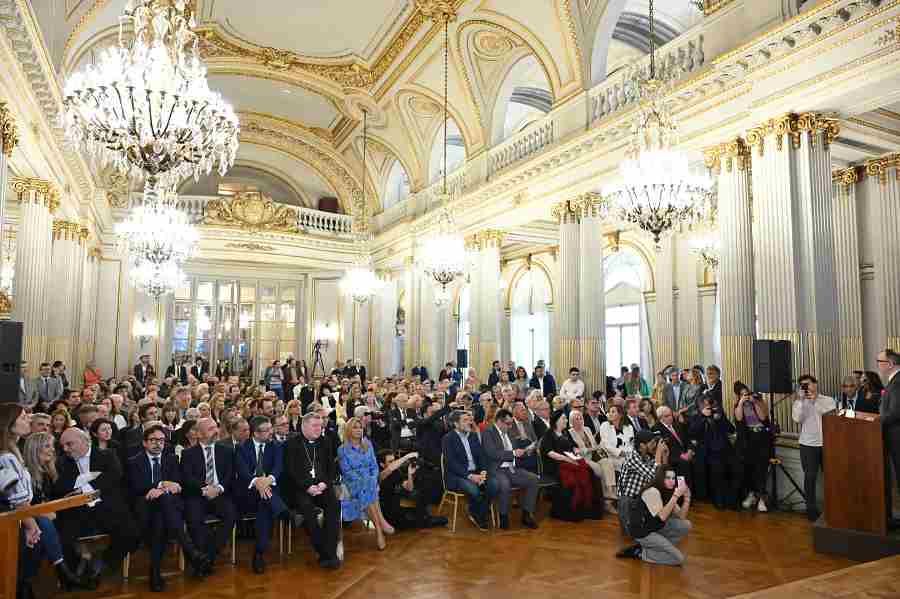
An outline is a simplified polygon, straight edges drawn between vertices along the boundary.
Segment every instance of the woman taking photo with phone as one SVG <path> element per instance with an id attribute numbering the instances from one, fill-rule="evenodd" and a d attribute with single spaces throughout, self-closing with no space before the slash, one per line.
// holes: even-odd
<path id="1" fill-rule="evenodd" d="M 639 544 L 626 552 L 621 553 L 616 556 L 639 559 L 652 564 L 679 566 L 683 564 L 685 556 L 675 545 L 691 531 L 692 525 L 687 518 L 690 510 L 691 494 L 682 477 L 677 477 L 674 469 L 659 469 L 656 477 L 640 495 L 641 501 L 630 501 L 630 513 L 627 533 Z"/>

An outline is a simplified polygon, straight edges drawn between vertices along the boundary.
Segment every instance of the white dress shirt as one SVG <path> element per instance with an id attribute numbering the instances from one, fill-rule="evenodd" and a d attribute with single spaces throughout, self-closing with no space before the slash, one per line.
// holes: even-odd
<path id="1" fill-rule="evenodd" d="M 265 445 L 267 444 L 259 442 L 254 439 L 253 441 L 254 453 L 258 461 L 260 457 L 260 449 L 262 446 L 262 453 L 264 457 Z M 276 487 L 276 479 L 272 474 L 268 474 L 265 478 L 271 479 L 271 484 Z M 251 480 L 248 488 L 252 488 L 259 477 L 254 476 Z M 323 428 L 323 434 L 324 432 L 324 426 Z"/>
<path id="2" fill-rule="evenodd" d="M 814 447 L 822 447 L 823 443 L 822 428 L 822 415 L 832 411 L 836 409 L 835 399 L 819 394 L 813 403 L 804 397 L 797 397 L 792 406 L 792 419 L 802 426 L 799 438 L 799 444 Z"/>
<path id="3" fill-rule="evenodd" d="M 495 427 L 501 439 L 505 451 L 514 451 L 510 440 L 507 434 L 503 431 L 495 424 Z M 512 471 L 515 469 L 514 460 L 512 461 L 502 462 L 499 466 L 499 468 L 506 468 Z"/>
<path id="4" fill-rule="evenodd" d="M 84 456 L 75 460 L 80 474 L 85 474 L 91 472 L 90 467 L 91 447 L 89 446 L 87 451 Z M 93 493 L 95 490 L 89 482 L 79 489 L 84 493 Z"/>

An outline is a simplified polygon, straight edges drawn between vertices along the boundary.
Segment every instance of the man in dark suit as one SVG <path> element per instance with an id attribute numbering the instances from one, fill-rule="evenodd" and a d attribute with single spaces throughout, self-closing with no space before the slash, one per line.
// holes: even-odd
<path id="1" fill-rule="evenodd" d="M 122 431 L 121 435 L 119 451 L 119 458 L 122 464 L 126 464 L 131 457 L 141 452 L 143 447 L 143 443 L 145 423 L 158 421 L 160 418 L 160 410 L 155 404 L 151 403 L 142 404 L 138 409 L 138 414 L 141 424 L 136 426 L 130 427 Z"/>
<path id="2" fill-rule="evenodd" d="M 146 387 L 149 382 L 155 375 L 155 371 L 153 367 L 150 363 L 150 358 L 149 354 L 144 354 L 140 356 L 139 361 L 133 368 L 133 376 L 142 387 Z"/>
<path id="3" fill-rule="evenodd" d="M 253 571 L 257 574 L 263 574 L 265 570 L 264 555 L 270 545 L 272 529 L 275 521 L 287 512 L 287 508 L 281 497 L 278 483 L 283 471 L 283 445 L 271 441 L 272 431 L 272 423 L 267 417 L 257 416 L 250 419 L 250 439 L 240 446 L 237 451 L 238 487 L 238 501 L 242 513 L 255 515 L 256 545 L 252 565 Z"/>
<path id="4" fill-rule="evenodd" d="M 496 360 L 492 364 L 492 368 L 488 378 L 488 386 L 493 389 L 500 381 L 500 377 L 501 369 L 500 361 Z"/>
<path id="5" fill-rule="evenodd" d="M 494 425 L 489 427 L 482 432 L 482 446 L 485 456 L 488 479 L 496 480 L 498 489 L 498 509 L 501 529 L 509 529 L 510 490 L 514 487 L 524 490 L 520 501 L 522 512 L 522 525 L 535 530 L 538 526 L 533 517 L 536 506 L 539 478 L 536 474 L 517 466 L 517 460 L 526 456 L 526 450 L 522 448 L 514 448 L 510 435 L 514 420 L 512 415 L 507 409 L 500 409 L 496 415 Z"/>
<path id="6" fill-rule="evenodd" d="M 57 460 L 56 466 L 58 477 L 52 486 L 50 496 L 55 499 L 78 491 L 90 493 L 96 490 L 101 494 L 99 500 L 90 505 L 58 512 L 57 526 L 65 548 L 70 551 L 78 537 L 100 533 L 110 534 L 111 542 L 103 557 L 94 564 L 95 574 L 104 561 L 114 571 L 127 553 L 133 552 L 137 548 L 140 535 L 125 498 L 123 475 L 119 460 L 112 451 L 92 447 L 89 434 L 75 427 L 65 430 L 59 439 L 63 454 Z M 100 473 L 95 479 L 77 485 L 79 474 Z"/>
<path id="7" fill-rule="evenodd" d="M 48 406 L 62 397 L 64 389 L 64 385 L 60 378 L 53 375 L 50 363 L 45 362 L 40 364 L 39 375 L 33 381 L 33 387 L 37 390 L 39 403 Z"/>
<path id="8" fill-rule="evenodd" d="M 206 553 L 212 566 L 215 562 L 219 551 L 227 544 L 236 519 L 236 509 L 232 498 L 235 476 L 234 460 L 235 452 L 225 445 L 216 443 L 218 435 L 218 426 L 213 418 L 201 418 L 196 425 L 198 444 L 183 451 L 181 458 L 182 480 L 184 491 L 185 518 L 191 537 L 200 550 Z M 221 520 L 214 537 L 210 538 L 206 520 L 211 514 Z"/>
<path id="9" fill-rule="evenodd" d="M 607 417 L 605 412 L 603 403 L 604 399 L 602 394 L 595 393 L 595 395 L 588 400 L 584 416 L 585 426 L 589 429 L 596 439 L 600 428 L 603 422 L 607 421 Z"/>
<path id="10" fill-rule="evenodd" d="M 299 376 L 298 383 L 294 388 L 293 392 L 295 398 L 299 400 L 301 404 L 301 414 L 305 414 L 308 410 L 309 405 L 315 400 L 315 396 L 313 388 L 308 384 L 303 376 Z"/>
<path id="11" fill-rule="evenodd" d="M 838 408 L 844 410 L 850 410 L 877 414 L 879 411 L 879 405 L 877 401 L 867 399 L 865 392 L 860 386 L 857 377 L 851 375 L 844 377 L 841 387 L 841 392 L 838 398 Z"/>
<path id="12" fill-rule="evenodd" d="M 236 454 L 238 448 L 250 438 L 250 431 L 249 424 L 246 419 L 239 417 L 226 423 L 225 427 L 230 437 L 216 441 L 216 446 L 221 446 L 226 448 L 234 454 Z M 235 477 L 237 474 L 237 463 L 235 458 Z"/>
<path id="13" fill-rule="evenodd" d="M 900 375 L 900 354 L 891 349 L 886 349 L 878 354 L 877 363 L 879 373 L 886 385 L 879 409 L 886 448 L 894 465 L 895 481 L 900 489 Z"/>
<path id="14" fill-rule="evenodd" d="M 464 493 L 469 497 L 469 519 L 479 530 L 487 531 L 489 527 L 488 517 L 489 507 L 493 499 L 499 492 L 499 484 L 496 478 L 492 478 L 487 475 L 487 464 L 484 453 L 475 431 L 473 418 L 468 412 L 455 411 L 448 417 L 454 429 L 443 438 L 443 452 L 445 472 L 445 480 L 448 490 Z"/>
<path id="15" fill-rule="evenodd" d="M 668 377 L 668 381 L 663 390 L 663 404 L 669 407 L 673 412 L 677 412 L 686 407 L 684 400 L 685 395 L 688 384 L 680 379 L 680 370 L 674 366 L 666 371 L 666 376 Z"/>
<path id="16" fill-rule="evenodd" d="M 554 377 L 550 374 L 545 372 L 543 366 L 537 366 L 530 381 L 530 387 L 532 388 L 541 390 L 544 397 L 550 400 L 557 394 L 557 387 Z"/>
<path id="17" fill-rule="evenodd" d="M 201 577 L 209 574 L 209 558 L 198 551 L 184 530 L 181 476 L 178 460 L 174 454 L 165 452 L 166 436 L 161 425 L 151 425 L 143 431 L 143 443 L 144 451 L 133 456 L 128 463 L 128 485 L 136 516 L 145 539 L 149 539 L 150 561 L 150 588 L 152 592 L 163 592 L 165 585 L 161 572 L 161 563 L 167 540 L 171 537 L 177 538 L 196 575 Z"/>
<path id="18" fill-rule="evenodd" d="M 331 569 L 339 568 L 341 563 L 337 555 L 338 534 L 340 529 L 340 507 L 335 494 L 334 484 L 337 474 L 331 437 L 323 434 L 323 420 L 318 412 L 310 412 L 303 416 L 300 434 L 288 440 L 285 451 L 285 474 L 290 479 L 292 490 L 292 503 L 303 517 L 303 523 L 309 533 L 321 567 Z"/>
<path id="19" fill-rule="evenodd" d="M 642 430 L 647 430 L 650 428 L 646 420 L 639 413 L 639 401 L 633 398 L 626 400 L 626 419 L 631 424 L 634 429 L 635 434 L 636 433 Z"/>
<path id="20" fill-rule="evenodd" d="M 542 400 L 536 404 L 534 409 L 535 417 L 532 422 L 533 427 L 538 440 L 542 439 L 550 427 L 550 405 L 548 401 Z"/>
<path id="21" fill-rule="evenodd" d="M 659 421 L 653 429 L 660 434 L 665 441 L 670 451 L 670 464 L 675 467 L 677 474 L 690 479 L 691 463 L 694 457 L 694 451 L 691 447 L 688 438 L 688 432 L 684 424 L 676 421 L 672 409 L 667 406 L 660 406 L 657 411 Z"/>
<path id="22" fill-rule="evenodd" d="M 509 434 L 516 448 L 526 449 L 525 453 L 517 458 L 516 466 L 534 473 L 538 473 L 537 462 L 539 458 L 536 451 L 537 443 L 539 439 L 535 430 L 527 408 L 522 400 L 513 403 L 513 419 Z"/>
<path id="23" fill-rule="evenodd" d="M 411 374 L 414 376 L 419 376 L 421 381 L 425 381 L 429 380 L 429 377 L 427 369 L 424 365 L 422 366 L 416 366 L 412 368 Z"/>

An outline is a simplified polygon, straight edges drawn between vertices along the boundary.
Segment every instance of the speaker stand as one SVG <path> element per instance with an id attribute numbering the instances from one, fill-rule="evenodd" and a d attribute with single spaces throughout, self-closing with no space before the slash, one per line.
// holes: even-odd
<path id="1" fill-rule="evenodd" d="M 806 504 L 806 497 L 803 491 L 789 471 L 784 467 L 782 462 L 774 453 L 774 441 L 780 433 L 780 428 L 776 419 L 776 406 L 791 395 L 784 396 L 776 403 L 774 393 L 769 393 L 770 420 L 773 431 L 773 456 L 769 461 L 769 471 L 772 482 L 772 495 L 770 499 L 770 504 L 775 510 L 790 511 L 797 511 L 796 508 Z M 779 469 L 794 488 L 782 501 L 778 496 L 778 483 L 777 476 Z M 787 501 L 798 494 L 802 500 Z"/>

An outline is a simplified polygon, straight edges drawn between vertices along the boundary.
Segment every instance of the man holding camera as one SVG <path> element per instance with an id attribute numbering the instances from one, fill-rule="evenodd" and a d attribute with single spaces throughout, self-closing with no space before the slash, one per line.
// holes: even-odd
<path id="1" fill-rule="evenodd" d="M 800 376 L 798 395 L 792 405 L 792 419 L 801 426 L 799 439 L 801 463 L 804 474 L 804 492 L 807 509 L 807 518 L 814 522 L 819 518 L 820 513 L 817 507 L 816 489 L 818 474 L 822 467 L 823 453 L 822 416 L 835 410 L 836 406 L 834 398 L 818 394 L 817 378 L 809 374 Z"/>
<path id="2" fill-rule="evenodd" d="M 391 449 L 384 449 L 378 453 L 379 466 L 381 470 L 379 474 L 379 492 L 381 508 L 385 518 L 399 530 L 445 526 L 448 522 L 448 518 L 431 516 L 428 511 L 429 497 L 432 493 L 426 488 L 428 481 L 426 477 L 420 476 L 421 470 L 418 461 L 418 453 L 411 452 L 398 459 Z M 403 507 L 402 502 L 403 498 L 415 501 L 415 508 Z"/>
<path id="3" fill-rule="evenodd" d="M 634 442 L 636 451 L 631 452 L 622 467 L 618 489 L 618 511 L 622 528 L 626 533 L 629 529 L 629 519 L 633 501 L 639 501 L 639 496 L 647 486 L 653 482 L 657 475 L 658 469 L 669 463 L 669 448 L 659 432 L 645 428 L 635 433 Z M 640 554 L 641 548 L 640 544 L 634 544 L 616 553 L 617 557 L 634 557 Z"/>

